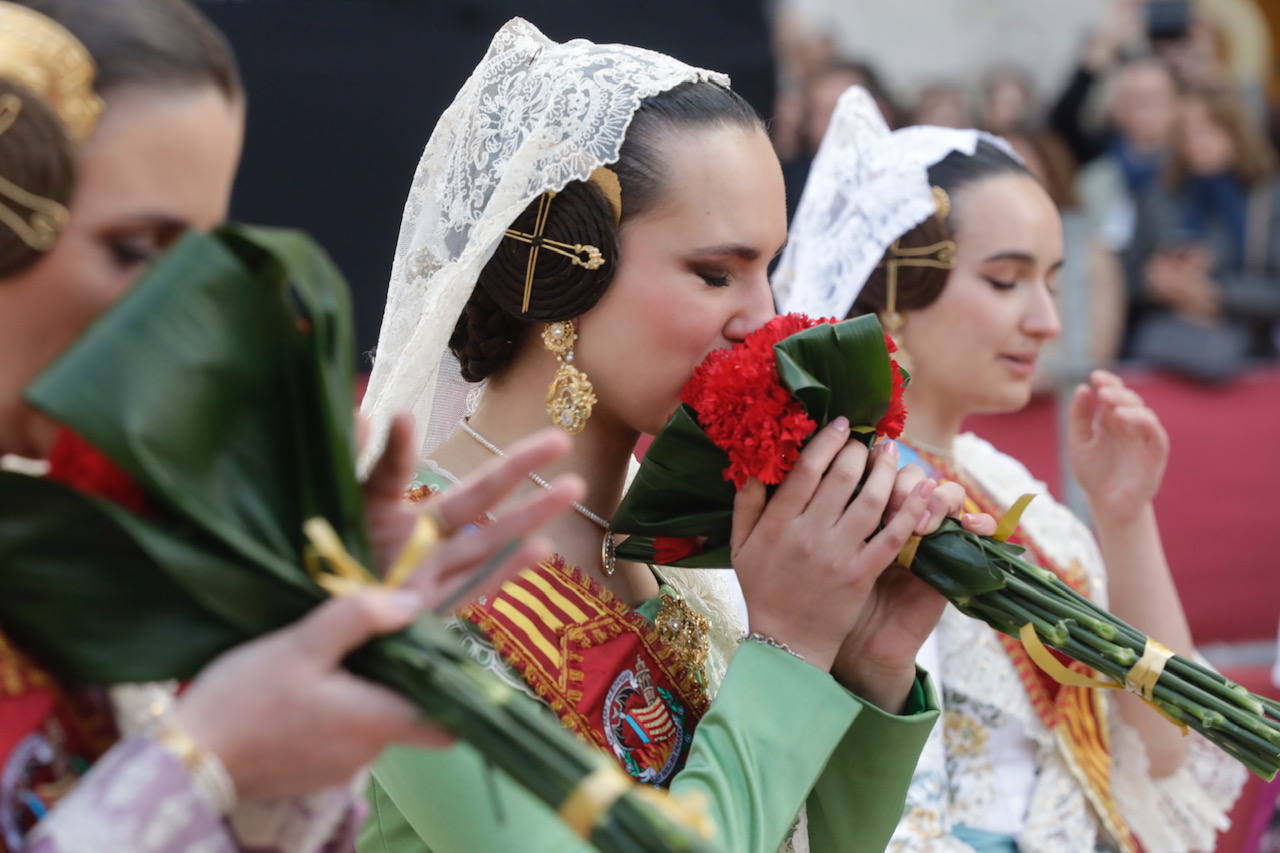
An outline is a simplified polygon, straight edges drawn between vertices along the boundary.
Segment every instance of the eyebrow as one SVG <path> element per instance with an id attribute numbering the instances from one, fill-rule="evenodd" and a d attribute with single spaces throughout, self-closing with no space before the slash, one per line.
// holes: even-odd
<path id="1" fill-rule="evenodd" d="M 156 212 L 145 212 L 123 217 L 120 222 L 116 223 L 117 227 L 134 227 L 145 226 L 176 230 L 186 230 L 192 227 L 188 221 L 168 214 Z"/>
<path id="2" fill-rule="evenodd" d="M 739 243 L 728 243 L 694 249 L 689 255 L 702 257 L 711 256 L 730 256 L 738 258 L 744 261 L 756 261 L 762 254 L 757 248 Z M 779 247 L 773 258 L 781 254 L 786 244 Z"/>
<path id="3" fill-rule="evenodd" d="M 1029 264 L 1035 264 L 1035 257 L 1031 253 L 1015 250 L 1009 250 L 994 254 L 984 259 L 983 263 L 997 262 L 1002 261 L 1011 261 Z M 1050 266 L 1050 270 L 1056 270 L 1060 268 L 1064 265 L 1065 259 L 1059 259 Z"/>
<path id="4" fill-rule="evenodd" d="M 1013 250 L 999 252 L 989 256 L 983 260 L 983 263 L 987 263 L 1003 261 L 1011 261 L 1034 265 L 1035 257 L 1028 252 Z"/>

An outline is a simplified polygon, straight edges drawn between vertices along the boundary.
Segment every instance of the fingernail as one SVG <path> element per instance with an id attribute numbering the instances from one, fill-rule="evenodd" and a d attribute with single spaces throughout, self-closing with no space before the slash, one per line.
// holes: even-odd
<path id="1" fill-rule="evenodd" d="M 425 605 L 424 599 L 418 592 L 410 590 L 401 589 L 392 591 L 390 598 L 392 606 L 406 615 L 415 615 L 423 609 Z"/>
<path id="2" fill-rule="evenodd" d="M 926 511 L 925 515 L 920 519 L 914 532 L 918 535 L 925 535 L 930 529 L 933 517 L 932 511 Z"/>
<path id="3" fill-rule="evenodd" d="M 849 430 L 849 420 L 844 416 L 839 416 L 831 422 L 831 425 L 835 430 L 843 432 Z"/>
<path id="4" fill-rule="evenodd" d="M 890 459 L 897 459 L 899 452 L 898 443 L 891 439 L 882 440 L 879 446 L 882 453 L 886 454 Z"/>
<path id="5" fill-rule="evenodd" d="M 931 479 L 926 479 L 916 486 L 916 491 L 919 496 L 926 499 L 931 496 L 938 486 L 937 482 Z"/>

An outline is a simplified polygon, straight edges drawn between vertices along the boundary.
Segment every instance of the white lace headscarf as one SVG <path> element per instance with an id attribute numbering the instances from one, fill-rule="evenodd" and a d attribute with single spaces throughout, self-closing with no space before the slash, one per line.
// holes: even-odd
<path id="1" fill-rule="evenodd" d="M 980 141 L 989 141 L 1016 158 L 1004 140 L 984 132 L 929 126 L 914 126 L 890 132 L 873 98 L 864 88 L 853 86 L 841 95 L 813 164 L 790 229 L 787 247 L 771 282 L 781 312 L 799 311 L 815 316 L 845 318 L 888 246 L 936 211 L 927 170 L 955 150 L 972 156 Z"/>
<path id="2" fill-rule="evenodd" d="M 390 418 L 402 410 L 412 413 L 424 456 L 458 428 L 469 388 L 447 343 L 482 270 L 513 220 L 540 194 L 586 179 L 599 167 L 616 161 L 633 117 L 643 100 L 687 82 L 712 81 L 728 87 L 727 76 L 692 67 L 656 52 L 623 45 L 598 45 L 582 39 L 555 43 L 524 19 L 513 18 L 496 34 L 485 56 L 440 119 L 423 152 L 405 207 L 373 369 L 361 412 L 372 421 L 371 439 L 361 460 L 362 471 L 382 448 Z"/>

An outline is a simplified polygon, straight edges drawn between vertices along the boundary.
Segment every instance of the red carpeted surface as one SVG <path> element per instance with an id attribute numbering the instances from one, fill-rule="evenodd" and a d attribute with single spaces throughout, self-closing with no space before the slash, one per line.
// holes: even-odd
<path id="1" fill-rule="evenodd" d="M 1280 469 L 1280 369 L 1255 372 L 1223 388 L 1208 388 L 1160 374 L 1132 373 L 1124 376 L 1160 416 L 1171 437 L 1172 454 L 1157 506 L 1167 554 L 1197 642 L 1238 642 L 1274 638 L 1280 613 L 1280 552 L 1267 534 L 1280 529 L 1280 510 L 1272 486 Z M 1021 460 L 1059 495 L 1061 491 L 1056 444 L 1056 416 L 1052 399 L 1040 399 L 1018 414 L 973 418 L 967 426 Z"/>

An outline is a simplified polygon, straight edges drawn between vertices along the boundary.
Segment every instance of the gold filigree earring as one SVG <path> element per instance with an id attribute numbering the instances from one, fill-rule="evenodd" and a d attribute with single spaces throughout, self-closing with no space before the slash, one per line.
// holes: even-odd
<path id="1" fill-rule="evenodd" d="M 546 324 L 542 333 L 543 345 L 557 356 L 560 364 L 549 387 L 546 402 L 547 411 L 553 423 L 571 434 L 580 433 L 584 428 L 597 401 L 594 389 L 585 373 L 572 364 L 574 357 L 574 346 L 578 338 L 576 327 L 572 321 L 558 321 Z"/>

